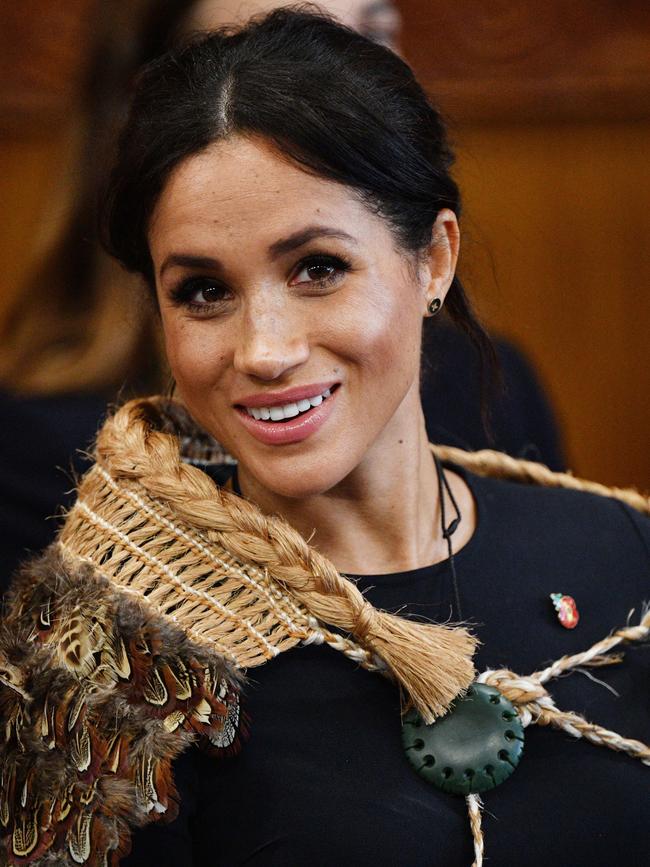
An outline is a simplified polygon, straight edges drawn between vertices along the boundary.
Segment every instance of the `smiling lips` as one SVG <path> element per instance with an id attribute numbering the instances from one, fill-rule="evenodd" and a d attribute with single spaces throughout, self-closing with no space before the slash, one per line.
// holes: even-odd
<path id="1" fill-rule="evenodd" d="M 324 423 L 332 411 L 337 390 L 336 383 L 317 383 L 317 384 L 289 389 L 281 393 L 252 395 L 243 399 L 235 408 L 241 421 L 252 436 L 267 445 L 276 445 L 300 442 L 316 432 Z"/>
<path id="2" fill-rule="evenodd" d="M 260 419 L 267 421 L 277 422 L 297 416 L 308 411 L 313 407 L 319 406 L 323 401 L 331 395 L 331 390 L 328 388 L 321 394 L 280 405 L 264 406 L 258 408 L 245 406 L 245 408 L 249 415 L 256 419 Z"/>

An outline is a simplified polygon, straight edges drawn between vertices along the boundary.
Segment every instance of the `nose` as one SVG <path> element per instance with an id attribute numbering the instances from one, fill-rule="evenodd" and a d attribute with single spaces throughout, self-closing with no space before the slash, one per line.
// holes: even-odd
<path id="1" fill-rule="evenodd" d="M 305 362 L 309 356 L 309 342 L 304 324 L 300 322 L 300 317 L 292 314 L 286 304 L 276 303 L 270 298 L 262 299 L 248 304 L 242 314 L 241 326 L 234 356 L 234 367 L 239 372 L 253 378 L 266 381 L 278 379 L 288 374 Z"/>

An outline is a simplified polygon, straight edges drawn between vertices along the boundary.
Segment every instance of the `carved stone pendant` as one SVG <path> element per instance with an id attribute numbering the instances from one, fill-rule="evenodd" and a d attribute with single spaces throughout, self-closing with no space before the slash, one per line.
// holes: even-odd
<path id="1" fill-rule="evenodd" d="M 445 792 L 462 795 L 484 792 L 495 787 L 510 777 L 520 760 L 524 743 L 524 730 L 515 707 L 497 688 L 479 683 L 473 683 L 465 695 L 455 701 L 446 716 L 427 726 L 416 711 L 410 711 L 403 720 L 402 735 L 403 745 L 410 763 L 424 779 Z"/>

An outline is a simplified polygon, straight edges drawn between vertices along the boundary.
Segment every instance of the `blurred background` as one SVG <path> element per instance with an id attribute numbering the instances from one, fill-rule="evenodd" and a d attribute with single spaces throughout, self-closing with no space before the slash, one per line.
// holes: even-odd
<path id="1" fill-rule="evenodd" d="M 461 271 L 488 324 L 515 340 L 532 360 L 554 406 L 564 438 L 568 466 L 577 474 L 611 484 L 632 484 L 648 490 L 650 478 L 650 4 L 633 0 L 548 0 L 544 3 L 400 0 L 404 21 L 402 40 L 407 57 L 450 118 L 458 157 L 458 178 L 465 198 L 464 249 Z"/>
<path id="2" fill-rule="evenodd" d="M 448 119 L 458 158 L 457 175 L 465 201 L 461 274 L 487 325 L 524 351 L 553 407 L 563 442 L 566 465 L 577 474 L 606 483 L 650 488 L 648 328 L 650 313 L 650 6 L 644 2 L 592 0 L 536 3 L 400 0 L 401 50 Z M 5 404 L 0 403 L 0 453 L 14 448 L 17 431 L 32 429 L 24 445 L 31 450 L 58 436 L 73 448 L 90 437 L 107 399 L 166 387 L 166 375 L 156 363 L 159 345 L 154 314 L 132 282 L 96 252 L 90 229 L 98 181 L 107 159 L 106 143 L 123 113 L 128 84 L 138 63 L 162 46 L 193 4 L 176 0 L 27 0 L 0 8 L 0 198 L 3 216 L 0 232 L 0 388 Z M 53 402 L 69 401 L 56 431 L 43 424 Z M 399 36 L 390 3 L 378 0 L 375 10 Z M 23 466 L 13 491 L 25 486 Z"/>

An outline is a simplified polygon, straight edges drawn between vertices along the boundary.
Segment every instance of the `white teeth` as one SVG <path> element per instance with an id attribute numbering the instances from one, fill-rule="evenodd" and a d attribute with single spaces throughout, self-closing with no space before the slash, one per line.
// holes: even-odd
<path id="1" fill-rule="evenodd" d="M 284 419 L 292 418 L 311 409 L 320 405 L 323 401 L 331 395 L 331 389 L 325 389 L 323 393 L 307 399 L 307 398 L 291 403 L 286 404 L 281 406 L 246 408 L 248 415 L 258 420 L 270 421 L 280 421 Z"/>

